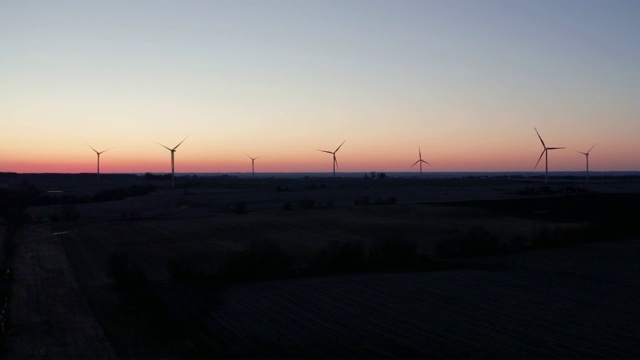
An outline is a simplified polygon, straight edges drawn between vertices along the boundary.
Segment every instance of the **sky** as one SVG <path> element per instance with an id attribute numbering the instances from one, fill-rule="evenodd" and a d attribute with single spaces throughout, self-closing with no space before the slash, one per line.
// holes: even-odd
<path id="1" fill-rule="evenodd" d="M 333 150 L 346 140 L 337 155 L 340 171 L 417 171 L 418 147 L 429 164 L 424 171 L 532 171 L 543 148 L 533 127 L 537 128 L 547 145 L 567 148 L 549 152 L 549 171 L 582 171 L 585 167 L 584 152 L 597 143 L 589 158 L 591 171 L 640 171 L 640 1 L 634 0 L 508 0 L 356 0 L 107 1 L 58 1 L 0 0 L 0 172 L 95 172 L 96 156 L 88 145 L 98 150 L 113 148 L 101 156 L 101 173 L 170 172 L 170 153 L 157 143 L 172 147 L 188 136 L 176 152 L 176 172 L 249 172 L 252 165 L 248 155 L 256 158 L 256 172 L 330 172 L 332 163 L 331 155 L 316 150 Z M 544 170 L 544 157 L 536 170 Z"/>

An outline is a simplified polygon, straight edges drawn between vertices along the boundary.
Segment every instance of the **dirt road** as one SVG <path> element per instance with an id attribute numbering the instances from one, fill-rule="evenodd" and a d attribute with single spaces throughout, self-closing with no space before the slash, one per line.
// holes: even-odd
<path id="1" fill-rule="evenodd" d="M 61 359 L 81 358 L 102 359 L 116 359 L 115 354 L 99 325 L 95 320 L 89 306 L 77 286 L 63 249 L 48 225 L 28 224 L 17 234 L 14 267 L 14 276 L 10 315 L 12 325 L 8 338 L 8 358 L 38 358 Z"/>

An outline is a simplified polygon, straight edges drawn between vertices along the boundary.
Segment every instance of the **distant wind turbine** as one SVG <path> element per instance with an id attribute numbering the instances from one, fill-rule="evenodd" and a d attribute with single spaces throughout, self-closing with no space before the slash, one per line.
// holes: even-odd
<path id="1" fill-rule="evenodd" d="M 176 149 L 190 136 L 187 136 L 179 143 L 173 148 L 170 148 L 164 145 L 157 143 L 159 145 L 165 148 L 171 152 L 171 162 L 172 180 L 172 187 L 175 187 L 175 181 L 174 162 L 174 155 L 176 151 Z"/>
<path id="2" fill-rule="evenodd" d="M 249 157 L 251 159 L 252 171 L 252 177 L 255 177 L 255 160 L 261 157 L 256 157 L 254 158 L 245 153 L 245 155 Z"/>
<path id="3" fill-rule="evenodd" d="M 337 147 L 335 151 L 319 150 L 317 151 L 328 153 L 333 155 L 333 176 L 335 179 L 336 167 L 339 167 L 338 164 L 336 157 L 336 154 L 341 147 L 346 141 L 345 139 L 338 147 Z"/>
<path id="4" fill-rule="evenodd" d="M 577 152 L 582 154 L 585 155 L 586 159 L 586 178 L 588 181 L 589 177 L 589 158 L 590 152 L 596 145 L 595 143 L 587 152 L 583 152 L 577 151 Z"/>
<path id="5" fill-rule="evenodd" d="M 551 150 L 561 149 L 565 149 L 565 147 L 547 147 L 544 142 L 542 138 L 535 127 L 534 128 L 544 148 L 534 168 L 534 170 L 536 169 L 543 155 L 545 156 L 545 183 L 548 182 L 548 151 Z"/>
<path id="6" fill-rule="evenodd" d="M 410 167 L 416 166 L 414 165 L 419 164 L 420 168 L 420 177 L 422 177 L 422 164 L 424 163 L 428 165 L 432 165 L 431 164 L 423 160 L 421 154 L 421 150 L 419 146 L 419 159 Z"/>
<path id="7" fill-rule="evenodd" d="M 100 155 L 105 152 L 111 149 L 111 148 L 102 151 L 98 151 L 89 145 L 87 144 L 97 155 L 97 181 L 101 180 L 100 179 Z"/>

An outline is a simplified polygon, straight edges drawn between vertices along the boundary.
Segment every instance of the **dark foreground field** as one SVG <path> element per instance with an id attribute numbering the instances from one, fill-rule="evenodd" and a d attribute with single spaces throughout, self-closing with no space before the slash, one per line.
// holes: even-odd
<path id="1" fill-rule="evenodd" d="M 499 270 L 464 270 L 412 273 L 369 274 L 268 282 L 238 286 L 227 290 L 221 295 L 219 308 L 203 314 L 202 321 L 210 327 L 218 343 L 229 355 L 254 356 L 265 354 L 300 356 L 428 357 L 439 358 L 508 357 L 620 358 L 640 356 L 640 308 L 637 297 L 640 290 L 640 240 L 608 244 L 596 244 L 501 257 L 492 260 L 500 264 Z"/>
<path id="2" fill-rule="evenodd" d="M 635 295 L 640 293 L 640 250 L 636 182 L 602 181 L 596 184 L 556 183 L 547 188 L 529 182 L 479 179 L 425 181 L 411 180 L 377 182 L 349 179 L 336 184 L 318 179 L 245 181 L 224 180 L 220 182 L 194 184 L 173 190 L 156 181 L 157 191 L 117 201 L 38 206 L 27 209 L 31 219 L 13 235 L 10 317 L 5 334 L 6 355 L 13 358 L 268 357 L 598 357 L 639 357 L 640 309 Z M 67 193 L 91 194 L 91 186 L 78 180 Z M 126 186 L 138 186 L 137 180 L 128 178 Z M 58 190 L 65 183 L 56 177 Z"/>

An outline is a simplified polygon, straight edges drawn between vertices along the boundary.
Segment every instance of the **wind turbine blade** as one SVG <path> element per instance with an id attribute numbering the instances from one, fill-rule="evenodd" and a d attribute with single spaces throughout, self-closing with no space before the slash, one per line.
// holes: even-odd
<path id="1" fill-rule="evenodd" d="M 327 153 L 332 154 L 333 154 L 335 153 L 330 151 L 324 150 L 316 150 L 318 151 Z"/>
<path id="2" fill-rule="evenodd" d="M 422 162 L 426 164 L 431 166 L 431 164 L 423 160 L 421 160 Z"/>
<path id="3" fill-rule="evenodd" d="M 346 140 L 342 142 L 334 152 L 335 154 L 337 152 L 346 141 Z"/>
<path id="4" fill-rule="evenodd" d="M 114 148 L 108 148 L 108 149 L 101 151 L 100 154 L 101 154 L 110 150 Z"/>
<path id="5" fill-rule="evenodd" d="M 418 160 L 412 164 L 411 167 L 413 167 L 421 161 L 422 160 Z"/>
<path id="6" fill-rule="evenodd" d="M 88 144 L 86 145 L 89 146 L 95 153 L 99 154 L 99 152 L 91 146 Z"/>
<path id="7" fill-rule="evenodd" d="M 172 150 L 176 150 L 189 136 L 189 135 L 183 139 L 179 144 L 175 146 Z"/>
<path id="8" fill-rule="evenodd" d="M 547 151 L 546 147 L 542 152 L 537 162 L 536 163 L 535 167 L 534 165 L 534 171 L 537 167 L 537 166 L 545 153 Z"/>
<path id="9" fill-rule="evenodd" d="M 591 153 L 589 152 L 598 144 L 595 144 L 585 153 L 587 154 Z"/>
<path id="10" fill-rule="evenodd" d="M 588 155 L 589 154 L 584 152 L 578 151 L 576 149 L 576 153 L 577 152 L 584 155 Z"/>
<path id="11" fill-rule="evenodd" d="M 159 143 L 155 143 L 165 148 L 170 151 L 172 151 L 174 150 L 166 146 Z"/>
<path id="12" fill-rule="evenodd" d="M 334 155 L 334 162 L 336 166 L 337 169 L 339 169 L 339 167 L 338 162 L 336 157 Z"/>
<path id="13" fill-rule="evenodd" d="M 552 147 L 548 148 L 545 149 L 549 150 L 564 149 L 566 148 L 564 147 Z"/>
<path id="14" fill-rule="evenodd" d="M 546 146 L 543 140 L 535 127 L 534 126 L 534 131 L 535 129 L 536 133 L 538 136 L 544 148 L 546 149 Z"/>
<path id="15" fill-rule="evenodd" d="M 419 159 L 422 159 L 421 154 L 421 149 L 419 146 Z"/>

